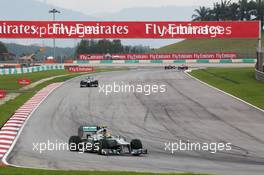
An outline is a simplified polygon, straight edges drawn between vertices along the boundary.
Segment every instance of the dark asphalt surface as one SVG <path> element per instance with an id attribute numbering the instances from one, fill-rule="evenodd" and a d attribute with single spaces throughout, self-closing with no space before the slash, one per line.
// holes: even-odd
<path id="1" fill-rule="evenodd" d="M 51 94 L 35 112 L 26 125 L 12 152 L 8 156 L 7 161 L 12 164 L 29 167 L 37 168 L 83 170 L 113 170 L 136 171 L 167 172 L 200 172 L 231 175 L 264 175 L 264 113 L 257 110 L 237 100 L 204 85 L 181 72 L 167 71 L 156 69 L 142 69 L 123 72 L 113 72 L 96 74 L 100 84 L 122 83 L 127 84 L 135 84 L 166 85 L 166 92 L 154 94 L 149 96 L 139 93 L 112 93 L 107 96 L 99 92 L 99 88 L 79 88 L 80 77 L 67 82 Z M 112 130 L 114 134 L 121 135 L 129 139 L 140 138 L 145 146 L 149 151 L 149 155 L 141 157 L 117 156 L 101 156 L 89 153 L 82 154 L 65 150 L 55 151 L 46 151 L 41 154 L 32 148 L 34 143 L 51 141 L 55 143 L 68 142 L 69 136 L 77 134 L 77 128 L 84 124 L 106 125 Z M 232 143 L 232 151 L 220 151 L 213 155 L 207 151 L 176 151 L 173 155 L 164 149 L 166 142 L 179 142 L 179 140 L 188 141 L 195 143 L 211 143 L 215 142 Z"/>

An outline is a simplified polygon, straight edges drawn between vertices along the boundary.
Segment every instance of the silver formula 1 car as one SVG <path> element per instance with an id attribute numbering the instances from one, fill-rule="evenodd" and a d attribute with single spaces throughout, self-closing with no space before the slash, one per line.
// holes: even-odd
<path id="1" fill-rule="evenodd" d="M 85 79 L 81 80 L 80 85 L 81 89 L 83 87 L 98 87 L 98 80 L 97 80 L 93 77 L 91 76 L 86 77 Z"/>
<path id="2" fill-rule="evenodd" d="M 142 154 L 147 154 L 147 149 L 143 149 L 142 142 L 138 139 L 134 139 L 129 142 L 126 141 L 126 139 L 120 136 L 116 136 L 112 135 L 111 131 L 106 127 L 96 126 L 80 126 L 78 130 L 78 136 L 71 136 L 69 140 L 69 150 L 71 151 L 75 151 L 88 152 L 97 153 L 101 155 L 130 155 L 139 156 Z"/>

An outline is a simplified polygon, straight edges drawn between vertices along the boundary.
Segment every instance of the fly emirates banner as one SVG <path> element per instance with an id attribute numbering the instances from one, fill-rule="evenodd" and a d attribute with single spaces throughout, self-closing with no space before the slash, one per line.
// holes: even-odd
<path id="1" fill-rule="evenodd" d="M 155 39 L 162 38 L 166 39 L 181 38 L 259 38 L 259 21 L 235 21 L 213 22 L 158 22 L 150 21 L 134 22 L 130 21 L 110 22 L 82 21 L 0 21 L 0 38 L 136 38 L 151 38 Z"/>

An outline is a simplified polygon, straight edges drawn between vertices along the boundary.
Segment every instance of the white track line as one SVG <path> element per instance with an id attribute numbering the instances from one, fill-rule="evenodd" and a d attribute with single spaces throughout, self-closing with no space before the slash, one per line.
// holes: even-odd
<path id="1" fill-rule="evenodd" d="M 1 131 L 8 130 L 12 130 L 17 131 L 21 128 L 13 127 L 5 127 L 5 126 L 1 128 Z"/>
<path id="2" fill-rule="evenodd" d="M 7 122 L 5 123 L 12 123 L 21 124 L 25 122 L 23 121 L 11 119 Z"/>
<path id="3" fill-rule="evenodd" d="M 15 136 L 1 135 L 0 134 L 0 139 L 4 138 L 9 139 L 15 139 Z"/>
<path id="4" fill-rule="evenodd" d="M 0 131 L 0 134 L 17 134 L 17 132 L 11 131 Z"/>
<path id="5" fill-rule="evenodd" d="M 0 150 L 1 148 L 4 149 L 8 149 L 12 146 L 10 145 L 6 145 L 0 144 Z"/>
<path id="6" fill-rule="evenodd" d="M 25 121 L 27 119 L 20 117 L 12 117 L 9 119 L 21 121 Z"/>
<path id="7" fill-rule="evenodd" d="M 12 117 L 27 118 L 27 116 L 23 115 L 14 114 Z"/>
<path id="8" fill-rule="evenodd" d="M 7 151 L 7 149 L 0 149 L 0 153 L 6 153 Z"/>
<path id="9" fill-rule="evenodd" d="M 0 144 L 10 144 L 11 146 L 12 142 L 13 141 L 8 140 L 0 140 Z"/>
<path id="10" fill-rule="evenodd" d="M 18 128 L 22 126 L 22 124 L 13 124 L 9 123 L 11 124 L 7 123 L 3 126 L 9 126 L 10 128 L 10 126 L 14 127 L 18 127 Z"/>

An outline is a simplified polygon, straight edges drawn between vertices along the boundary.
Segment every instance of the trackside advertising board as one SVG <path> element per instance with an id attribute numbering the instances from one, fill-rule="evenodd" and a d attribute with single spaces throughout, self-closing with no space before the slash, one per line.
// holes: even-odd
<path id="1" fill-rule="evenodd" d="M 212 22 L 177 22 L 173 21 L 163 22 L 144 21 L 140 22 L 124 21 L 116 22 L 76 21 L 55 21 L 57 22 L 49 21 L 0 21 L 0 38 L 155 38 L 196 38 L 259 38 L 259 21 L 234 21 Z"/>
<path id="2" fill-rule="evenodd" d="M 28 79 L 18 79 L 18 84 L 21 85 L 28 85 L 32 82 Z"/>
<path id="3" fill-rule="evenodd" d="M 116 60 L 190 60 L 209 59 L 237 59 L 237 54 L 232 52 L 218 52 L 216 53 L 179 53 L 159 54 L 114 54 L 109 58 L 102 54 L 82 54 L 78 56 L 79 61 L 80 60 L 103 60 L 107 59 Z"/>
<path id="4" fill-rule="evenodd" d="M 6 97 L 6 91 L 4 90 L 0 90 L 0 99 L 2 99 Z"/>
<path id="5" fill-rule="evenodd" d="M 69 71 L 70 72 L 94 72 L 95 71 L 94 67 L 88 66 L 65 66 L 65 69 Z"/>

